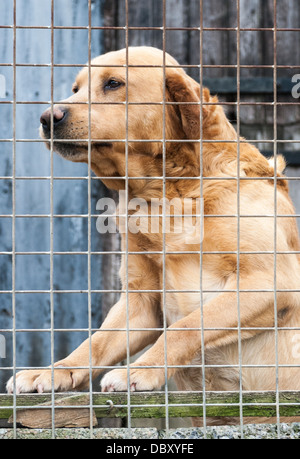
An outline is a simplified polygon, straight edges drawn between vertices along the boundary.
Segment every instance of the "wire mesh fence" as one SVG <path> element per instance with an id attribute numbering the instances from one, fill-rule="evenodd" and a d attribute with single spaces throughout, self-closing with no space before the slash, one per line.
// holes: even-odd
<path id="1" fill-rule="evenodd" d="M 162 418 L 167 433 L 176 417 L 200 417 L 204 430 L 218 416 L 223 424 L 230 418 L 243 429 L 249 419 L 265 418 L 277 425 L 279 439 L 281 419 L 296 419 L 299 409 L 298 387 L 300 322 L 297 318 L 298 285 L 297 260 L 300 252 L 294 222 L 300 215 L 297 206 L 299 125 L 291 124 L 289 137 L 283 135 L 279 119 L 290 110 L 297 116 L 299 105 L 299 64 L 282 59 L 285 33 L 298 35 L 300 31 L 299 6 L 292 4 L 298 27 L 280 25 L 285 4 L 278 0 L 255 4 L 254 9 L 263 8 L 268 21 L 261 26 L 244 25 L 246 3 L 240 0 L 226 2 L 231 14 L 226 27 L 206 25 L 208 2 L 201 0 L 186 4 L 169 0 L 141 5 L 152 17 L 152 25 L 139 25 L 133 11 L 136 4 L 130 0 L 106 3 L 88 0 L 82 4 L 86 25 L 56 25 L 56 12 L 63 6 L 55 0 L 49 0 L 47 10 L 51 25 L 23 24 L 18 15 L 22 3 L 14 0 L 9 4 L 9 21 L 0 25 L 0 32 L 6 32 L 13 51 L 6 62 L 0 62 L 0 71 L 9 71 L 9 78 L 0 78 L 0 106 L 11 112 L 11 125 L 0 141 L 4 154 L 7 146 L 11 146 L 11 167 L 1 173 L 0 179 L 10 203 L 0 214 L 4 235 L 11 240 L 0 253 L 5 271 L 9 258 L 11 275 L 1 278 L 1 294 L 11 305 L 5 313 L 10 318 L 0 326 L 1 377 L 6 381 L 12 375 L 9 398 L 3 397 L 1 413 L 12 413 L 14 436 L 18 437 L 18 423 L 25 407 L 41 424 L 44 410 L 54 439 L 61 411 L 72 410 L 66 419 L 74 421 L 79 406 L 92 437 L 97 422 L 94 416 L 121 418 L 130 431 L 138 417 Z M 185 213 L 175 203 L 170 224 L 177 216 L 196 232 L 186 245 L 168 240 L 168 198 L 178 196 L 180 203 L 194 193 L 183 195 L 171 189 L 183 189 L 185 182 L 203 201 L 195 212 L 192 204 Z M 224 107 L 234 119 L 235 137 L 210 138 L 204 135 L 205 110 Z M 169 71 L 183 69 L 199 83 L 198 99 L 171 100 L 167 83 Z M 47 62 L 18 59 L 23 32 L 34 34 L 38 31 L 48 33 Z M 85 147 L 87 168 L 63 176 L 56 165 L 56 153 L 70 144 L 74 150 Z M 19 69 L 29 70 L 29 80 L 36 69 L 48 71 L 48 87 L 39 100 L 28 100 L 25 87 L 19 90 Z M 126 370 L 122 395 L 99 393 L 100 389 L 93 381 L 100 372 L 119 368 L 120 361 Z M 37 106 L 42 113 L 50 104 L 46 138 L 40 138 L 36 129 L 26 138 L 18 129 L 21 117 L 28 118 L 31 106 Z M 78 34 L 85 45 L 84 60 L 57 62 L 57 48 L 61 46 L 62 32 Z M 123 61 L 97 61 L 93 51 L 95 34 L 103 34 L 106 41 L 114 34 L 114 40 L 124 46 Z M 57 88 L 61 83 L 71 85 L 72 81 L 61 79 L 59 70 L 85 71 L 86 84 L 84 100 L 74 97 L 80 90 L 78 81 L 71 99 L 61 103 Z M 264 150 L 266 155 L 274 156 L 272 173 L 247 170 L 243 148 L 250 143 Z M 85 118 L 75 137 L 55 134 L 60 114 L 56 109 L 63 104 L 70 112 L 75 108 Z M 170 131 L 169 108 L 182 120 L 186 106 L 196 108 L 198 131 L 196 136 Z M 109 79 L 123 86 L 123 98 L 106 100 L 95 97 L 95 73 L 110 70 Z M 142 98 L 132 97 L 131 81 L 135 71 L 150 70 L 161 77 L 160 100 L 149 99 L 154 81 L 138 82 L 143 88 Z M 252 109 L 265 111 L 270 130 L 256 138 L 244 138 L 243 120 Z M 29 233 L 34 221 L 47 226 L 47 244 L 29 247 L 19 243 L 20 234 L 19 223 L 27 221 Z M 134 62 L 131 46 L 138 45 L 142 33 L 151 35 L 146 40 L 149 45 L 159 44 L 162 51 L 160 62 Z M 160 135 L 153 138 L 141 130 L 133 137 L 132 123 L 137 109 L 145 116 L 153 112 L 159 113 Z M 250 197 L 245 211 L 243 186 L 252 183 L 270 185 L 269 205 L 262 213 Z M 70 369 L 71 379 L 66 390 L 82 389 L 74 377 L 83 369 L 85 394 L 80 397 L 56 395 L 55 379 L 58 373 Z M 118 174 L 109 164 L 108 172 L 95 164 L 94 149 L 108 144 L 123 158 Z M 27 150 L 44 149 L 45 142 L 49 150 L 48 172 L 31 175 L 30 156 L 18 155 L 18 145 Z M 219 183 L 235 189 L 234 204 L 223 211 L 210 210 L 207 204 L 210 187 L 225 195 L 227 187 L 218 189 Z M 236 150 L 230 175 L 207 164 L 207 152 L 210 148 L 224 155 L 233 144 Z M 47 370 L 50 362 L 50 391 L 41 383 L 25 388 L 16 381 L 21 370 Z M 183 147 L 198 154 L 198 173 L 174 162 L 174 170 L 170 169 L 170 150 Z M 263 63 L 244 62 L 242 48 L 253 45 L 253 41 L 271 43 L 272 53 Z M 112 116 L 111 122 L 116 124 L 114 134 L 99 136 L 95 128 L 95 113 L 106 108 L 123 115 L 122 120 Z M 85 306 L 85 327 L 74 319 L 70 328 L 68 317 L 59 324 L 57 309 L 63 303 L 65 312 L 72 308 L 72 295 L 78 295 L 77 303 L 83 301 Z M 62 183 L 73 193 L 73 183 L 80 183 L 79 192 L 84 189 L 83 205 L 62 208 L 56 201 Z M 226 258 L 234 264 L 235 282 L 226 282 L 228 272 L 216 281 L 208 268 L 214 255 L 221 264 Z M 38 322 L 25 319 L 27 307 L 19 308 L 20 298 L 29 298 L 31 314 L 39 315 L 34 306 L 36 294 L 42 302 L 47 298 L 47 317 Z M 111 301 L 120 295 L 115 313 L 119 320 L 109 321 L 98 331 L 98 321 L 102 318 L 100 304 L 106 294 Z M 207 61 L 207 49 L 213 54 L 219 43 L 212 35 L 219 32 L 228 36 L 228 62 Z M 234 226 L 233 244 L 209 244 L 204 241 L 211 230 L 216 241 L 221 235 L 221 227 L 215 223 L 218 219 Z M 69 351 L 63 340 L 76 345 L 85 340 L 84 360 L 67 360 L 63 370 L 54 366 L 58 358 L 66 357 Z M 27 364 L 21 352 L 26 347 L 26 339 L 18 346 L 19 336 L 30 335 L 32 347 L 25 352 L 36 354 L 39 346 L 46 346 L 47 360 Z M 26 278 L 25 273 L 32 268 L 24 257 L 47 257 L 47 282 L 35 282 L 39 268 Z M 158 223 L 159 243 L 135 243 L 134 234 L 142 233 L 143 225 L 148 223 Z M 160 337 L 160 357 L 132 362 L 131 356 Z M 171 61 L 168 55 L 179 40 L 195 49 L 187 62 Z M 146 382 L 140 389 L 132 371 L 141 369 L 140 361 L 152 390 L 162 388 L 158 394 L 133 393 L 133 389 L 148 390 Z M 245 281 L 246 260 L 256 256 L 258 260 L 256 270 L 259 274 L 254 284 Z M 218 100 L 205 98 L 204 86 L 216 84 L 230 96 Z M 108 25 L 95 24 L 95 8 L 99 7 L 101 22 L 116 4 L 120 16 Z M 99 182 L 124 193 L 117 210 L 112 200 L 100 202 L 108 192 Z M 235 320 L 223 321 L 222 296 L 231 295 Z M 109 276 L 116 276 L 117 263 L 109 260 L 122 256 L 122 287 L 104 276 L 109 263 Z M 282 205 L 282 190 L 287 182 L 291 185 L 297 208 Z M 214 321 L 207 318 L 205 305 L 220 295 L 219 315 Z M 260 321 L 266 310 L 258 309 L 255 316 L 244 304 L 248 302 L 255 309 L 259 294 L 266 299 L 269 317 Z M 136 297 L 146 310 L 148 301 L 158 317 L 144 315 L 140 321 L 133 321 L 133 308 L 143 311 Z M 104 211 L 110 204 L 118 213 L 122 243 L 120 248 L 111 209 L 100 218 L 98 210 Z M 245 227 L 261 227 L 260 238 L 247 245 L 244 239 Z M 282 176 L 279 155 L 283 147 L 291 159 L 286 176 Z M 71 233 L 78 233 L 75 246 L 68 250 L 69 241 L 61 222 L 70 222 Z M 178 378 L 180 391 L 176 394 L 168 380 L 176 371 L 184 381 L 184 373 L 189 376 L 186 384 Z M 45 183 L 50 201 L 45 208 L 36 204 Z M 208 343 L 197 348 L 198 359 L 184 357 L 194 342 Z M 159 163 L 159 168 L 134 167 L 149 160 L 149 151 Z M 189 11 L 190 25 L 182 25 L 175 9 Z M 283 227 L 293 228 L 293 236 L 283 245 L 280 238 Z M 28 205 L 19 206 L 20 192 L 27 188 L 30 192 Z M 212 71 L 230 71 L 230 80 L 212 78 Z M 104 379 L 107 392 L 118 390 L 113 380 Z M 26 175 L 18 173 L 21 161 L 29 163 Z M 158 386 L 151 386 L 157 370 L 163 375 Z M 267 278 L 263 268 L 267 259 L 273 275 Z M 146 207 L 152 198 L 159 198 L 155 210 Z M 34 391 L 51 393 L 45 397 L 21 393 Z M 97 346 L 111 356 L 96 358 Z M 137 333 L 145 337 L 138 346 L 132 343 Z M 173 348 L 177 344 L 180 358 L 172 360 Z M 214 332 L 219 343 L 214 347 L 209 338 Z M 95 279 L 97 269 L 102 270 L 101 285 Z M 76 277 L 77 257 L 84 257 Z M 137 216 L 131 216 L 137 205 L 143 210 Z M 282 275 L 282 259 L 288 257 L 291 263 L 287 262 Z M 117 136 L 119 124 L 125 127 L 122 136 Z M 179 266 L 180 275 L 174 273 L 172 263 Z M 269 77 L 260 77 L 257 71 L 269 72 Z M 182 318 L 191 315 L 196 318 L 184 323 Z M 248 342 L 256 343 L 252 356 Z M 64 274 L 71 270 L 72 283 Z M 13 97 L 6 98 L 8 86 Z M 262 100 L 252 97 L 262 92 Z M 154 264 L 156 275 L 148 268 Z M 38 125 L 38 119 L 27 123 Z M 123 80 L 117 78 L 122 70 Z M 62 349 L 57 352 L 57 341 Z"/>

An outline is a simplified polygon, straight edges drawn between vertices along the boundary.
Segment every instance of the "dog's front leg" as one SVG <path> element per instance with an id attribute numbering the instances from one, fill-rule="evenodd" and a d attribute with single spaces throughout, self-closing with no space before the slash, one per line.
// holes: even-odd
<path id="1" fill-rule="evenodd" d="M 201 350 L 203 344 L 206 350 L 238 342 L 240 329 L 242 341 L 260 333 L 259 327 L 274 327 L 274 292 L 261 292 L 256 290 L 274 290 L 272 272 L 269 277 L 260 273 L 240 280 L 239 288 L 248 292 L 224 292 L 203 306 L 203 319 L 201 308 L 197 309 L 168 328 L 159 338 L 154 345 L 130 366 L 129 375 L 126 368 L 113 370 L 106 375 L 101 382 L 102 390 L 126 390 L 130 381 L 130 390 L 151 390 L 158 389 L 180 368 L 184 365 L 188 365 Z M 277 292 L 277 312 L 296 302 L 288 293 L 281 293 Z M 232 282 L 225 287 L 229 290 L 236 290 L 236 282 Z"/>
<path id="2" fill-rule="evenodd" d="M 12 393 L 15 389 L 17 393 L 30 392 L 50 392 L 53 386 L 55 391 L 80 390 L 88 387 L 90 379 L 90 365 L 93 379 L 104 369 L 94 367 L 114 365 L 127 357 L 127 336 L 129 340 L 129 353 L 133 355 L 158 338 L 160 332 L 150 329 L 159 327 L 157 307 L 155 295 L 131 293 L 128 296 L 128 308 L 125 295 L 113 306 L 98 332 L 94 333 L 91 338 L 86 340 L 66 358 L 54 364 L 55 370 L 48 369 L 44 370 L 26 370 L 16 373 L 16 381 L 11 377 L 7 384 L 7 392 Z M 129 331 L 127 335 L 127 326 Z"/>

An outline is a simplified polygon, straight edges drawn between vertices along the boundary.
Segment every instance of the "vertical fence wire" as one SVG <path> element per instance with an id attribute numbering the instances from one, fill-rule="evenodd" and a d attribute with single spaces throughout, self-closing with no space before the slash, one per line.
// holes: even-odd
<path id="1" fill-rule="evenodd" d="M 199 266 L 200 270 L 199 287 L 200 290 L 199 295 L 201 314 L 201 323 L 199 324 L 201 332 L 201 340 L 202 344 L 201 349 L 201 355 L 202 363 L 201 367 L 202 375 L 202 392 L 203 396 L 202 400 L 203 408 L 203 418 L 204 438 L 207 439 L 207 426 L 206 403 L 206 397 L 205 362 L 204 329 L 204 318 L 203 309 L 204 305 L 203 284 L 203 252 L 204 208 L 204 204 L 203 206 L 200 219 L 200 241 Z M 203 193 L 203 91 L 204 87 L 203 82 L 203 0 L 200 0 L 200 10 L 199 23 L 200 29 L 199 33 L 200 43 L 199 68 L 200 94 L 200 99 L 199 103 L 200 109 L 200 145 L 199 143 L 200 151 L 199 171 L 200 187 L 200 199 L 204 200 Z"/>
<path id="2" fill-rule="evenodd" d="M 237 248 L 236 267 L 237 311 L 238 344 L 239 379 L 239 414 L 241 438 L 243 438 L 243 396 L 242 392 L 243 388 L 242 381 L 242 363 L 241 340 L 241 322 L 240 299 L 240 101 L 240 29 L 240 0 L 236 0 L 237 20 L 237 29 L 236 33 L 237 43 L 237 66 L 236 70 L 237 82 L 237 92 L 236 97 L 237 101 L 236 110 L 236 124 L 237 142 L 236 146 L 237 156 L 237 180 L 236 184 L 237 194 L 237 216 L 236 220 L 237 224 L 237 233 L 236 237 L 237 239 L 236 250 Z"/>
<path id="3" fill-rule="evenodd" d="M 91 47 L 92 33 L 91 29 L 92 25 L 91 8 L 92 4 L 92 0 L 88 0 L 88 326 L 89 348 L 89 404 L 90 426 L 90 438 L 93 438 L 93 397 L 92 374 L 93 370 L 92 353 L 93 352 L 92 345 L 92 310 L 91 291 L 92 287 L 91 282 L 91 217 L 92 211 L 91 207 L 92 203 L 91 180 L 91 146 L 92 148 L 91 139 L 92 139 L 91 126 L 92 121 L 91 114 L 92 101 L 91 78 L 91 74 L 92 70 L 91 65 Z"/>
<path id="4" fill-rule="evenodd" d="M 13 395 L 13 433 L 15 439 L 17 437 L 16 408 L 16 334 L 16 286 L 15 282 L 16 266 L 16 179 L 16 115 L 16 54 L 17 38 L 16 29 L 17 21 L 16 23 L 17 0 L 13 0 L 13 5 L 13 130 L 12 153 L 13 158 L 12 175 L 12 323 L 13 329 L 12 333 L 13 341 L 12 345 L 13 349 L 13 384 L 14 388 Z"/>
<path id="5" fill-rule="evenodd" d="M 55 391 L 54 387 L 55 383 L 54 378 L 54 362 L 55 358 L 54 353 L 54 294 L 53 295 L 54 287 L 54 276 L 53 255 L 54 249 L 53 218 L 54 212 L 53 193 L 54 173 L 53 166 L 54 144 L 54 0 L 51 0 L 51 65 L 50 69 L 51 89 L 51 119 L 50 142 L 50 220 L 50 274 L 50 326 L 51 330 L 50 335 L 50 349 L 51 371 L 51 416 L 52 438 L 55 438 Z"/>
<path id="6" fill-rule="evenodd" d="M 128 274 L 129 258 L 128 225 L 128 218 L 129 184 L 128 161 L 129 146 L 128 144 L 129 136 L 129 112 L 128 108 L 129 98 L 129 5 L 128 0 L 125 0 L 125 41 L 126 53 L 125 76 L 126 87 L 125 108 L 125 127 L 126 131 L 125 136 L 125 216 L 126 220 L 125 227 L 125 274 L 126 314 L 126 343 L 127 365 L 127 426 L 129 429 L 129 434 L 132 438 L 131 407 L 131 392 L 130 369 L 130 315 L 129 292 L 129 278 Z"/>
<path id="7" fill-rule="evenodd" d="M 163 60 L 162 64 L 163 80 L 163 117 L 162 136 L 163 134 L 162 143 L 162 160 L 163 164 L 162 188 L 163 201 L 162 212 L 162 291 L 163 289 L 162 297 L 163 319 L 164 347 L 164 355 L 165 397 L 165 422 L 166 436 L 168 439 L 169 433 L 169 414 L 168 391 L 168 360 L 167 337 L 167 319 L 166 300 L 167 302 L 166 293 L 166 174 L 166 100 L 166 0 L 163 0 L 163 24 L 162 28 L 163 42 Z"/>
<path id="8" fill-rule="evenodd" d="M 201 349 L 201 356 L 202 386 L 203 420 L 204 438 L 207 439 L 206 424 L 206 395 L 205 372 L 205 362 L 204 339 L 203 301 L 203 248 L 202 243 L 204 222 L 203 221 L 203 213 L 200 217 L 200 238 L 199 245 L 200 249 L 199 254 L 199 298 L 201 313 L 201 320 L 199 325 L 201 332 L 201 340 L 202 344 Z M 200 48 L 199 59 L 199 71 L 200 93 L 200 99 L 199 103 L 200 111 L 199 115 L 200 117 L 200 131 L 199 129 L 200 140 L 199 177 L 200 199 L 203 200 L 203 0 L 199 0 L 199 29 Z M 204 207 L 203 212 L 204 214 Z"/>
<path id="9" fill-rule="evenodd" d="M 276 410 L 277 432 L 278 439 L 280 439 L 280 419 L 279 396 L 279 381 L 278 358 L 278 319 L 277 296 L 277 274 L 276 270 L 277 264 L 277 151 L 278 153 L 277 144 L 277 0 L 273 0 L 273 28 L 273 83 L 273 138 L 274 142 L 273 144 L 274 166 L 274 248 L 274 256 L 273 260 L 274 268 L 274 316 L 275 360 L 275 380 L 276 402 Z"/>

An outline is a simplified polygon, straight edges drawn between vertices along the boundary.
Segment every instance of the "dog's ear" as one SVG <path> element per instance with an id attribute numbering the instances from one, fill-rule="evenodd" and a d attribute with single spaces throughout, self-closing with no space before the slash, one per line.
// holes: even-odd
<path id="1" fill-rule="evenodd" d="M 176 106 L 176 110 L 180 117 L 183 131 L 188 139 L 199 139 L 200 135 L 200 85 L 183 71 L 178 69 L 167 69 L 166 76 L 166 89 L 169 95 L 170 102 L 174 101 Z M 203 91 L 202 102 L 209 102 L 210 94 L 208 89 L 204 87 Z M 208 114 L 208 106 L 202 105 L 202 110 L 203 122 Z"/>

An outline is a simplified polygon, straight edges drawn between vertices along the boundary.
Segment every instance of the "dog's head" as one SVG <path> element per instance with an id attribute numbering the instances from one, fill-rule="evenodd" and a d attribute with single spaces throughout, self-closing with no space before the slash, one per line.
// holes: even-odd
<path id="1" fill-rule="evenodd" d="M 199 84 L 187 75 L 174 58 L 158 49 L 147 47 L 130 47 L 119 51 L 107 53 L 92 60 L 90 68 L 87 66 L 80 71 L 73 86 L 73 95 L 42 113 L 40 133 L 45 140 L 53 139 L 53 149 L 67 159 L 74 161 L 89 162 L 89 144 L 91 166 L 98 175 L 111 176 L 125 175 L 125 161 L 126 143 L 128 147 L 128 155 L 135 167 L 140 161 L 140 155 L 149 159 L 160 156 L 163 148 L 163 139 L 168 140 L 199 139 L 201 118 L 199 105 L 200 95 Z M 209 101 L 209 94 L 206 89 L 203 93 L 203 102 Z M 167 149 L 172 146 L 172 142 L 166 142 Z M 205 105 L 203 110 L 204 120 L 206 112 Z"/>

